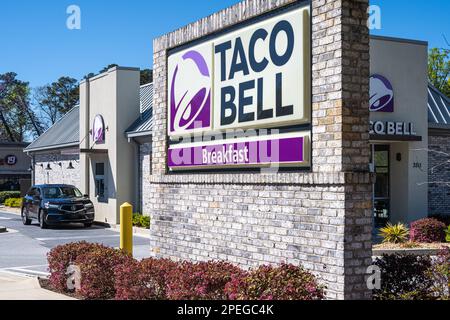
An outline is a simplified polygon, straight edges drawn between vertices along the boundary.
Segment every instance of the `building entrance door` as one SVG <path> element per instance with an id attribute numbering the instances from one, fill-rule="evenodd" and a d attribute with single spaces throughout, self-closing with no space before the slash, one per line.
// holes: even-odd
<path id="1" fill-rule="evenodd" d="M 372 145 L 372 163 L 376 178 L 374 188 L 374 224 L 376 228 L 383 227 L 390 219 L 390 193 L 391 195 L 390 186 L 390 145 Z"/>

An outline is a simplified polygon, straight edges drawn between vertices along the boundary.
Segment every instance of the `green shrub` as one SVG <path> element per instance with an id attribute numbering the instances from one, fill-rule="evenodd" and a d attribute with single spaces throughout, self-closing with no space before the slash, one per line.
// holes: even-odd
<path id="1" fill-rule="evenodd" d="M 380 229 L 380 233 L 379 235 L 383 238 L 383 242 L 386 243 L 405 243 L 408 239 L 409 231 L 407 227 L 403 224 L 399 223 L 395 225 L 388 223 L 385 227 Z"/>
<path id="2" fill-rule="evenodd" d="M 20 208 L 22 205 L 22 198 L 8 198 L 7 200 L 6 198 L 4 205 L 8 207 L 16 208 Z"/>
<path id="3" fill-rule="evenodd" d="M 150 218 L 149 216 L 145 216 L 138 213 L 134 213 L 133 216 L 133 226 L 138 227 L 149 229 L 150 227 Z"/>
<path id="4" fill-rule="evenodd" d="M 21 193 L 18 191 L 2 191 L 4 192 L 0 192 L 0 203 L 2 204 L 6 202 L 4 201 L 10 198 L 19 198 L 21 197 Z"/>

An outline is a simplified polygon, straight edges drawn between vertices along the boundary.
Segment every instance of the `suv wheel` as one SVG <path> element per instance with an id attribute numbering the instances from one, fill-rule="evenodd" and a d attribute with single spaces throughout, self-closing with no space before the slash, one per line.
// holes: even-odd
<path id="1" fill-rule="evenodd" d="M 28 210 L 24 208 L 22 208 L 21 215 L 22 221 L 24 225 L 30 225 L 32 221 L 28 217 L 28 212 L 27 212 Z"/>
<path id="2" fill-rule="evenodd" d="M 42 211 L 40 211 L 39 216 L 39 224 L 41 229 L 47 229 L 48 226 L 46 222 L 45 221 L 46 216 L 44 212 Z"/>

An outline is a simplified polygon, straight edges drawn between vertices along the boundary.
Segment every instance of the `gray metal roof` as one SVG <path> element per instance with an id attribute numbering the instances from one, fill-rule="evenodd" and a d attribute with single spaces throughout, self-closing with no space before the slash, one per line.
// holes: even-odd
<path id="1" fill-rule="evenodd" d="M 79 144 L 79 106 L 76 106 L 38 138 L 27 147 L 24 151 L 27 152 L 32 152 L 78 146 Z M 151 131 L 153 127 L 152 115 L 153 99 L 153 84 L 151 83 L 140 87 L 140 106 L 141 116 L 125 131 L 128 137 L 133 137 L 151 135 Z"/>
<path id="2" fill-rule="evenodd" d="M 444 128 L 448 126 L 450 130 L 450 99 L 443 94 L 437 89 L 433 85 L 429 84 L 428 87 L 428 115 L 430 127 L 442 127 Z"/>
<path id="3" fill-rule="evenodd" d="M 153 128 L 153 119 L 152 115 L 153 109 L 153 83 L 141 86 L 140 95 L 141 115 L 126 131 L 126 133 L 129 138 L 139 136 L 146 135 L 150 135 Z"/>
<path id="4" fill-rule="evenodd" d="M 76 106 L 46 131 L 26 148 L 23 150 L 26 152 L 55 149 L 73 146 L 78 146 L 79 142 L 79 106 Z"/>

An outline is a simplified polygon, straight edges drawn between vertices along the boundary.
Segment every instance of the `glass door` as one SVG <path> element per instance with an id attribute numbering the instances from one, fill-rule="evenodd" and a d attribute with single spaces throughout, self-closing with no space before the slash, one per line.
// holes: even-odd
<path id="1" fill-rule="evenodd" d="M 390 149 L 389 145 L 374 145 L 372 149 L 372 155 L 373 167 L 376 177 L 374 188 L 374 211 L 375 227 L 383 227 L 390 219 L 390 162 L 389 153 Z"/>

